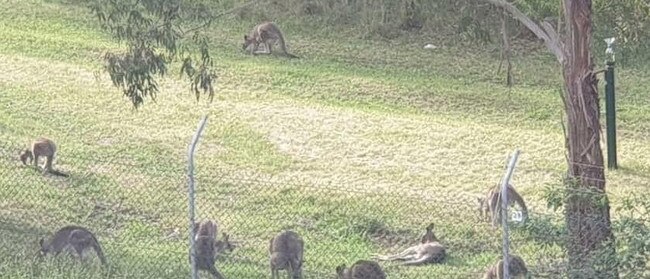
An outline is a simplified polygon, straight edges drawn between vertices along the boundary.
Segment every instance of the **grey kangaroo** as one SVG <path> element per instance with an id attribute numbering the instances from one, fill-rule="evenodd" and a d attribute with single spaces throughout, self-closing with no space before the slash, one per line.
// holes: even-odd
<path id="1" fill-rule="evenodd" d="M 87 229 L 81 226 L 69 225 L 60 229 L 48 240 L 42 237 L 39 241 L 40 247 L 40 255 L 45 256 L 48 254 L 59 255 L 61 251 L 71 246 L 78 256 L 80 260 L 83 260 L 83 254 L 86 249 L 91 248 L 95 251 L 102 264 L 106 266 L 106 259 L 102 249 L 97 239 L 93 233 Z"/>
<path id="2" fill-rule="evenodd" d="M 270 240 L 269 253 L 270 251 L 270 265 L 273 279 L 279 278 L 279 270 L 287 270 L 287 278 L 302 279 L 302 265 L 304 261 L 304 241 L 295 231 L 287 230 L 278 234 Z"/>

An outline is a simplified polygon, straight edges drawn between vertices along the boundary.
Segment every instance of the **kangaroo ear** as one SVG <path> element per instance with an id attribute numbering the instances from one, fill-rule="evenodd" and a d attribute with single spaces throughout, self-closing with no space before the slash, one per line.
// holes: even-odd
<path id="1" fill-rule="evenodd" d="M 246 35 L 244 35 L 244 40 L 248 41 L 246 40 L 248 40 L 248 36 Z"/>
<path id="2" fill-rule="evenodd" d="M 44 245 L 44 238 L 40 238 L 39 240 L 39 244 L 42 248 Z"/>
<path id="3" fill-rule="evenodd" d="M 342 274 L 346 267 L 345 265 L 340 265 L 336 267 L 336 272 L 338 275 L 342 275 Z"/>

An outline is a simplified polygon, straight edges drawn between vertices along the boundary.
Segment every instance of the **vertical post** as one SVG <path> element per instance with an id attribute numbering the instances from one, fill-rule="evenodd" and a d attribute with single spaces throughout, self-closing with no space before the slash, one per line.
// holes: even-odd
<path id="1" fill-rule="evenodd" d="M 615 92 L 614 75 L 614 61 L 606 61 L 606 68 L 605 76 L 606 84 L 606 118 L 607 140 L 607 149 L 608 169 L 617 169 L 616 132 Z"/>
<path id="2" fill-rule="evenodd" d="M 207 115 L 202 117 L 194 134 L 188 149 L 188 191 L 189 213 L 189 227 L 190 257 L 191 270 L 192 274 L 192 279 L 198 279 L 198 270 L 194 267 L 196 267 L 194 234 L 195 214 L 195 193 L 194 170 L 194 152 L 199 139 L 205 127 L 207 119 Z"/>
<path id="3" fill-rule="evenodd" d="M 508 221 L 507 204 L 508 206 L 507 188 L 510 183 L 510 179 L 514 170 L 520 152 L 517 148 L 513 154 L 508 165 L 506 172 L 502 180 L 501 191 L 501 217 L 503 232 L 503 262 L 504 278 L 509 279 L 509 232 Z"/>

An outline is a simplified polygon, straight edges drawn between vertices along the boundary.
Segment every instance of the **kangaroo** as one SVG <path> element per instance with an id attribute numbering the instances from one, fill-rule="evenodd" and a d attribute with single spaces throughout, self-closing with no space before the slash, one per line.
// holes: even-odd
<path id="1" fill-rule="evenodd" d="M 524 261 L 522 258 L 516 255 L 509 255 L 510 260 L 508 268 L 509 272 L 509 276 L 513 278 L 518 277 L 528 276 L 528 270 Z M 483 279 L 505 279 L 504 275 L 503 264 L 503 259 L 501 259 L 488 269 L 485 273 Z"/>
<path id="2" fill-rule="evenodd" d="M 269 253 L 270 251 L 270 264 L 272 276 L 272 279 L 279 278 L 279 270 L 286 270 L 289 278 L 298 279 L 302 278 L 302 265 L 304 261 L 304 241 L 295 231 L 287 230 L 278 234 L 270 240 Z"/>
<path id="3" fill-rule="evenodd" d="M 217 240 L 215 243 L 215 253 L 217 258 L 223 254 L 223 252 L 227 251 L 230 252 L 234 251 L 235 246 L 234 243 L 229 240 L 229 235 L 225 233 L 222 233 L 222 240 Z"/>
<path id="4" fill-rule="evenodd" d="M 257 54 L 271 54 L 272 50 L 272 45 L 277 42 L 282 50 L 284 55 L 291 58 L 299 58 L 298 56 L 288 53 L 284 37 L 282 33 L 275 23 L 271 22 L 263 22 L 263 23 L 256 25 L 251 31 L 249 35 L 244 35 L 244 42 L 242 46 L 243 50 L 250 48 L 250 54 L 256 55 Z M 266 47 L 264 52 L 258 51 L 259 45 L 262 44 Z"/>
<path id="5" fill-rule="evenodd" d="M 386 275 L 379 264 L 375 261 L 363 260 L 357 260 L 349 269 L 345 265 L 341 265 L 336 268 L 336 271 L 339 279 L 386 279 Z"/>
<path id="6" fill-rule="evenodd" d="M 59 255 L 62 250 L 71 246 L 77 254 L 80 260 L 83 260 L 83 253 L 86 249 L 91 248 L 95 251 L 102 264 L 106 266 L 106 259 L 102 249 L 97 239 L 92 232 L 82 226 L 69 225 L 58 230 L 48 241 L 43 238 L 39 239 L 40 249 L 40 255 L 45 256 L 51 253 L 56 256 Z"/>
<path id="7" fill-rule="evenodd" d="M 430 263 L 439 263 L 443 261 L 446 256 L 446 249 L 437 239 L 433 233 L 433 224 L 431 224 L 426 228 L 427 232 L 420 240 L 421 243 L 406 249 L 400 253 L 393 255 L 376 255 L 376 259 L 387 261 L 392 261 L 397 260 L 404 261 L 401 265 L 418 265 Z"/>
<path id="8" fill-rule="evenodd" d="M 52 166 L 57 150 L 56 144 L 51 140 L 46 138 L 40 137 L 33 141 L 30 147 L 23 150 L 20 155 L 20 158 L 23 164 L 23 165 L 27 165 L 27 160 L 29 159 L 35 168 L 38 169 L 38 165 L 39 157 L 45 157 L 46 159 L 45 165 L 43 169 L 43 174 L 48 173 L 60 176 L 66 177 L 70 176 L 68 174 L 62 173 L 53 169 Z"/>
<path id="9" fill-rule="evenodd" d="M 194 230 L 195 248 L 195 264 L 197 269 L 207 271 L 215 277 L 213 278 L 222 279 L 226 278 L 219 272 L 215 266 L 215 259 L 219 250 L 229 246 L 228 244 L 220 243 L 216 240 L 217 232 L 217 225 L 213 220 L 208 220 L 204 222 L 195 224 Z"/>
<path id="10" fill-rule="evenodd" d="M 499 186 L 495 186 L 490 189 L 484 198 L 477 198 L 479 205 L 480 216 L 488 221 L 491 221 L 493 226 L 496 226 L 501 223 L 501 213 L 502 209 L 501 204 L 501 190 Z M 507 184 L 507 197 L 508 199 L 507 203 L 510 207 L 516 202 L 521 208 L 523 221 L 528 220 L 528 210 L 525 202 L 523 198 L 514 188 L 511 184 Z"/>
<path id="11" fill-rule="evenodd" d="M 420 243 L 423 244 L 433 242 L 439 242 L 439 241 L 433 232 L 434 225 L 435 224 L 431 223 L 424 229 L 426 230 L 425 232 L 420 239 Z"/>

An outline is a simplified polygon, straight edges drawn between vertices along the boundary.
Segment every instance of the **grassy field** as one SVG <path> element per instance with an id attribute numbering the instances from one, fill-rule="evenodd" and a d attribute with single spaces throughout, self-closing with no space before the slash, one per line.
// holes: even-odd
<path id="1" fill-rule="evenodd" d="M 518 148 L 523 151 L 512 181 L 527 201 L 534 221 L 538 217 L 539 229 L 514 229 L 512 239 L 514 252 L 525 258 L 534 274 L 540 274 L 563 256 L 561 246 L 544 244 L 545 229 L 555 229 L 562 215 L 547 211 L 543 187 L 558 184 L 565 167 L 561 124 L 561 103 L 557 91 L 561 83 L 556 63 L 543 50 L 515 56 L 516 87 L 509 89 L 503 85 L 503 75 L 497 77 L 498 51 L 447 44 L 433 51 L 420 48 L 430 38 L 418 35 L 392 41 L 362 40 L 337 31 L 282 18 L 275 19 L 286 31 L 290 49 L 303 59 L 289 60 L 279 57 L 251 57 L 240 52 L 241 37 L 255 24 L 254 19 L 234 21 L 226 17 L 213 25 L 212 42 L 219 72 L 218 93 L 213 103 L 196 102 L 186 83 L 172 78 L 165 79 L 157 103 L 150 102 L 136 112 L 113 86 L 105 72 L 96 77 L 102 51 L 121 47 L 100 30 L 87 9 L 54 1 L 4 0 L 0 12 L 0 180 L 1 278 L 187 278 L 187 236 L 186 147 L 201 115 L 209 114 L 208 126 L 197 151 L 198 219 L 212 218 L 240 244 L 233 254 L 217 264 L 228 278 L 268 278 L 268 239 L 282 229 L 295 229 L 306 239 L 306 278 L 333 278 L 335 266 L 382 253 L 393 253 L 413 243 L 429 222 L 436 223 L 436 234 L 449 248 L 449 259 L 441 265 L 408 268 L 386 263 L 384 267 L 391 278 L 475 278 L 499 257 L 501 234 L 478 220 L 475 198 L 501 179 L 507 154 Z M 626 67 L 617 70 L 619 151 L 620 170 L 606 172 L 608 193 L 615 205 L 624 197 L 645 191 L 650 184 L 650 93 L 650 69 Z M 36 261 L 37 239 L 68 223 L 82 224 L 96 231 L 110 261 L 109 269 L 79 265 L 63 258 Z M 69 179 L 43 176 L 21 166 L 16 155 L 32 138 L 47 135 L 60 145 L 56 167 L 72 174 Z"/>

